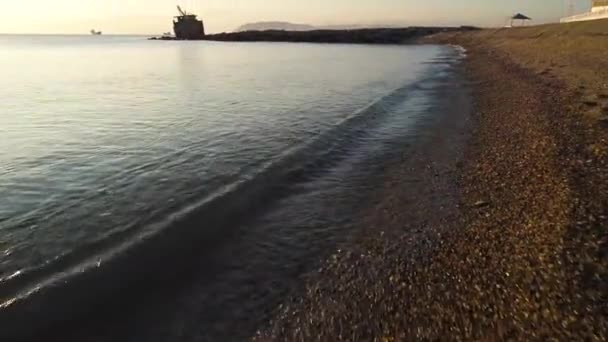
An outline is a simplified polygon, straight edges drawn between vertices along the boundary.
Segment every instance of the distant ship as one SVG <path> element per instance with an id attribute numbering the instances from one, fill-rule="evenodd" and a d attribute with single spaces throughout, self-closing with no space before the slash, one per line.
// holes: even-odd
<path id="1" fill-rule="evenodd" d="M 90 31 L 91 35 L 102 35 L 102 31 L 97 31 L 93 29 Z"/>

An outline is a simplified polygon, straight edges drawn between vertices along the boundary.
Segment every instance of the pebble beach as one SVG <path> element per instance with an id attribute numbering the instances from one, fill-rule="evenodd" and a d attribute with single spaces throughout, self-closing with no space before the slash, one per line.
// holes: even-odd
<path id="1" fill-rule="evenodd" d="M 577 53 L 599 57 L 606 49 L 596 48 L 603 38 L 591 35 L 599 23 L 577 25 L 577 36 L 568 37 L 559 26 L 511 30 L 487 30 L 471 33 L 441 34 L 424 39 L 423 43 L 457 44 L 466 48 L 468 56 L 462 67 L 463 79 L 471 88 L 473 103 L 470 117 L 460 116 L 461 120 L 470 120 L 470 125 L 459 131 L 443 131 L 419 161 L 425 171 L 425 193 L 398 179 L 407 179 L 410 165 L 395 166 L 379 206 L 369 215 L 368 232 L 347 249 L 337 251 L 321 269 L 305 278 L 306 290 L 281 306 L 274 319 L 253 338 L 260 341 L 285 340 L 302 341 L 505 340 L 604 340 L 608 339 L 608 258 L 607 211 L 608 159 L 606 133 L 606 94 L 601 76 L 607 65 L 590 65 L 571 57 Z M 557 38 L 562 42 L 581 38 L 589 50 L 574 52 L 570 50 L 543 55 L 542 46 Z M 462 152 L 441 159 L 439 150 L 458 145 L 453 141 L 462 141 Z"/>

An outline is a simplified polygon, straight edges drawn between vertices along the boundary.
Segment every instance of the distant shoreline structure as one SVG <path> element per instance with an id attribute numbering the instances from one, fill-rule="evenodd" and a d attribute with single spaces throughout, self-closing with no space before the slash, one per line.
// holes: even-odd
<path id="1" fill-rule="evenodd" d="M 321 43 L 348 43 L 371 44 L 397 44 L 434 34 L 450 31 L 465 31 L 479 29 L 471 26 L 449 27 L 418 27 L 392 28 L 324 29 L 316 29 L 312 26 L 292 24 L 285 22 L 264 22 L 242 26 L 243 31 L 206 35 L 203 20 L 198 19 L 197 15 L 183 10 L 178 4 L 177 9 L 180 14 L 173 19 L 174 37 L 166 33 L 161 36 L 152 37 L 148 40 L 197 40 L 243 42 L 298 42 Z M 256 25 L 276 27 L 280 28 L 278 29 L 256 30 Z M 285 27 L 286 29 L 279 29 Z"/>
<path id="2" fill-rule="evenodd" d="M 565 23 L 581 21 L 586 21 L 604 19 L 608 19 L 608 0 L 594 0 L 592 3 L 592 7 L 590 11 L 584 13 L 563 18 L 559 21 L 562 23 Z"/>

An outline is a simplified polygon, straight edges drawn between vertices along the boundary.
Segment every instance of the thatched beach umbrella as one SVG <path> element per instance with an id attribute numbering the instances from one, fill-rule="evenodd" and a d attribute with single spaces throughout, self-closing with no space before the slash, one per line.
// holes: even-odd
<path id="1" fill-rule="evenodd" d="M 522 26 L 525 25 L 525 21 L 529 21 L 532 20 L 531 18 L 523 14 L 519 13 L 518 13 L 512 17 L 511 18 L 511 26 L 513 26 L 513 25 L 516 20 L 520 20 L 520 22 Z"/>

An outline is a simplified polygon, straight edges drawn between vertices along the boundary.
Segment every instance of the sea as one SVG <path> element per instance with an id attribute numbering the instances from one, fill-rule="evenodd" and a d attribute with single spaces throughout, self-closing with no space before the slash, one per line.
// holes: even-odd
<path id="1" fill-rule="evenodd" d="M 301 282 L 301 277 L 314 268 L 360 229 L 361 212 L 373 204 L 374 192 L 381 185 L 386 169 L 406 146 L 420 137 L 420 124 L 433 115 L 434 88 L 458 66 L 463 51 L 447 46 L 368 45 L 151 41 L 139 36 L 0 35 L 0 324 L 8 337 L 35 332 L 87 329 L 89 335 L 128 341 L 229 340 L 248 337 Z"/>

